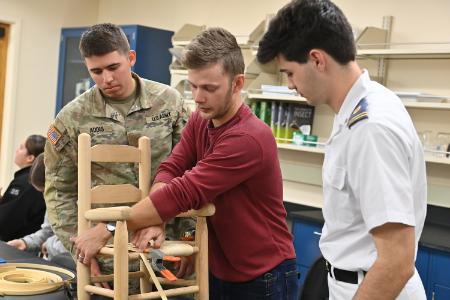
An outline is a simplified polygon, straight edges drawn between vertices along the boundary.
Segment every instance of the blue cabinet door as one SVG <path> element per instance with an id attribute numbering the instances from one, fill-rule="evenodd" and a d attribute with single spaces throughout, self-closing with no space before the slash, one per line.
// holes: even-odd
<path id="1" fill-rule="evenodd" d="M 87 28 L 83 27 L 79 28 L 62 29 L 61 35 L 59 60 L 56 105 L 56 115 L 62 107 L 89 88 L 92 85 L 89 73 L 84 63 L 84 60 L 81 56 L 78 47 L 81 35 Z"/>
<path id="2" fill-rule="evenodd" d="M 436 250 L 431 251 L 430 263 L 429 280 L 427 292 L 427 296 L 430 300 L 434 293 L 434 299 L 450 299 L 450 297 L 448 297 L 450 289 L 450 253 L 445 252 Z M 438 294 L 440 298 L 436 298 Z M 447 295 L 447 297 L 444 296 Z"/>
<path id="3" fill-rule="evenodd" d="M 322 226 L 319 224 L 299 219 L 294 219 L 293 222 L 294 247 L 296 252 L 297 259 L 297 263 L 306 267 L 310 267 L 314 262 L 321 254 L 319 247 L 319 241 L 321 233 Z"/>
<path id="4" fill-rule="evenodd" d="M 311 221 L 299 218 L 294 217 L 292 229 L 294 237 L 294 246 L 296 254 L 297 264 L 300 275 L 299 283 L 300 291 L 302 291 L 304 286 L 305 280 L 311 267 L 314 263 L 321 255 L 319 247 L 319 241 L 321 233 L 322 227 L 321 223 L 316 223 Z"/>
<path id="5" fill-rule="evenodd" d="M 449 300 L 450 298 L 450 287 L 446 287 L 439 285 L 435 285 L 434 288 L 433 294 L 431 299 L 438 300 Z"/>
<path id="6" fill-rule="evenodd" d="M 172 47 L 171 40 L 174 32 L 157 28 L 135 25 L 124 25 L 126 26 L 121 26 L 129 40 L 131 49 L 136 51 L 137 54 L 136 63 L 132 70 L 142 77 L 148 79 L 170 85 L 170 73 L 169 66 L 172 60 L 172 56 L 168 49 Z"/>
<path id="7" fill-rule="evenodd" d="M 423 284 L 426 289 L 428 285 L 429 259 L 430 261 L 430 250 L 424 247 L 419 246 L 417 254 L 416 262 L 415 264 Z"/>
<path id="8" fill-rule="evenodd" d="M 302 289 L 305 282 L 306 276 L 309 270 L 310 269 L 306 267 L 298 264 L 297 265 L 299 274 L 300 272 L 299 284 L 300 290 Z"/>

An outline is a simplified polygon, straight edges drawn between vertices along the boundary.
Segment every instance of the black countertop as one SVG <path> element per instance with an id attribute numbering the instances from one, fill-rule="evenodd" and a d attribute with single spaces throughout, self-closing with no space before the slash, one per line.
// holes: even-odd
<path id="1" fill-rule="evenodd" d="M 418 245 L 447 252 L 450 252 L 450 208 L 446 208 L 429 205 L 428 204 L 427 215 L 423 231 Z M 297 210 L 294 206 L 289 205 L 285 207 L 288 211 L 288 216 L 291 218 L 299 218 L 313 222 L 323 224 L 324 220 L 321 209 L 319 209 L 301 206 L 297 206 Z"/>

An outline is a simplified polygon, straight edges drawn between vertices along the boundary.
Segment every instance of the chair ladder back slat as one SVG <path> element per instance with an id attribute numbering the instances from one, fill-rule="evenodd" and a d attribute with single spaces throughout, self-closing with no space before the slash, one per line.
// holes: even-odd
<path id="1" fill-rule="evenodd" d="M 151 146 L 150 139 L 147 137 L 141 137 L 138 142 L 138 146 L 141 153 L 141 157 L 139 165 L 139 187 L 142 192 L 141 198 L 145 197 L 149 194 L 149 190 L 151 182 L 151 176 L 150 172 L 151 168 L 151 156 L 150 152 Z"/>
<path id="2" fill-rule="evenodd" d="M 104 203 L 120 204 L 127 203 L 133 203 L 137 202 L 142 199 L 142 194 L 141 190 L 130 184 L 121 184 L 119 185 L 99 185 L 92 188 L 91 193 L 91 200 L 93 204 Z"/>
<path id="3" fill-rule="evenodd" d="M 125 145 L 114 145 L 100 144 L 92 147 L 91 152 L 92 162 L 120 162 L 139 163 L 141 159 L 140 154 L 140 150 L 136 147 Z"/>

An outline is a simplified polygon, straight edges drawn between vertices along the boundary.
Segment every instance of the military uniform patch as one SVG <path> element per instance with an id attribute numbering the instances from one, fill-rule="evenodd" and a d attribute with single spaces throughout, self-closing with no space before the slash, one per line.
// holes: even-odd
<path id="1" fill-rule="evenodd" d="M 51 125 L 47 133 L 47 135 L 48 139 L 55 148 L 55 150 L 59 152 L 69 141 L 70 140 L 68 136 L 69 135 L 62 135 L 57 128 L 53 125 Z"/>
<path id="2" fill-rule="evenodd" d="M 84 127 L 80 128 L 80 133 L 87 133 L 91 135 L 91 136 L 93 135 L 105 133 L 112 133 L 113 129 L 112 125 L 105 124 L 107 125 L 97 125 L 86 127 Z"/>
<path id="3" fill-rule="evenodd" d="M 172 117 L 171 116 L 171 111 L 165 110 L 158 114 L 154 115 L 151 116 L 146 118 L 147 123 L 155 122 L 158 121 Z"/>
<path id="4" fill-rule="evenodd" d="M 47 136 L 50 142 L 54 145 L 56 145 L 62 136 L 58 130 L 52 125 L 51 125 L 47 133 Z"/>
<path id="5" fill-rule="evenodd" d="M 347 125 L 351 130 L 351 127 L 360 121 L 369 118 L 368 113 L 368 109 L 367 111 L 368 104 L 365 98 L 364 98 L 359 101 L 357 105 L 353 111 L 349 119 L 348 120 Z"/>

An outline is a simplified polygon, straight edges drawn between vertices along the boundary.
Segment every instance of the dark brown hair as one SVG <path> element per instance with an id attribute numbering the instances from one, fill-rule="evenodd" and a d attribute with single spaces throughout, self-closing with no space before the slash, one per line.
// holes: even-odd
<path id="1" fill-rule="evenodd" d="M 25 146 L 29 155 L 33 155 L 35 158 L 44 151 L 44 148 L 46 140 L 44 136 L 38 135 L 30 135 L 25 142 Z"/>
<path id="2" fill-rule="evenodd" d="M 29 177 L 31 184 L 39 190 L 43 190 L 45 185 L 45 172 L 44 157 L 44 153 L 42 153 L 37 156 L 33 162 L 30 169 Z"/>
<path id="3" fill-rule="evenodd" d="M 80 52 L 83 57 L 100 56 L 116 51 L 120 52 L 122 54 L 127 54 L 130 49 L 129 43 L 125 34 L 119 26 L 109 23 L 103 23 L 94 25 L 86 30 L 81 37 L 79 47 Z"/>
<path id="4" fill-rule="evenodd" d="M 260 41 L 257 58 L 260 63 L 266 63 L 281 54 L 288 61 L 294 61 L 302 64 L 307 62 L 309 58 L 309 52 L 313 49 L 320 49 L 326 52 L 341 65 L 345 65 L 350 62 L 355 60 L 356 50 L 352 29 L 350 24 L 340 8 L 328 0 L 294 0 L 285 5 L 277 14 L 270 23 L 268 30 Z"/>
<path id="5" fill-rule="evenodd" d="M 222 28 L 210 28 L 198 34 L 186 47 L 182 60 L 184 66 L 189 69 L 199 69 L 216 63 L 221 61 L 224 72 L 232 77 L 239 74 L 243 74 L 245 68 L 243 56 L 235 37 L 229 32 Z"/>

